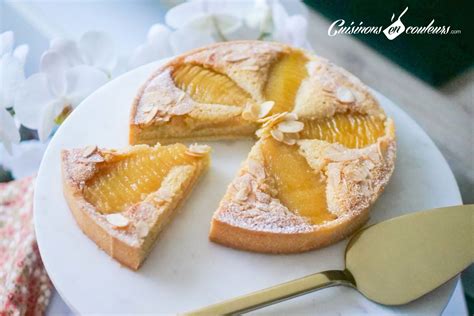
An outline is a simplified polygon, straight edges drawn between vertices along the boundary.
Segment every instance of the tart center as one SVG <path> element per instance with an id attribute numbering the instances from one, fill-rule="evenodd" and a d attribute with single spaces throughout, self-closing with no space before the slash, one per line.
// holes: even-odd
<path id="1" fill-rule="evenodd" d="M 202 103 L 219 104 L 228 105 L 243 106 L 251 99 L 249 94 L 243 89 L 237 85 L 234 81 L 224 74 L 219 73 L 211 69 L 195 64 L 183 64 L 173 71 L 172 76 L 177 87 L 186 92 L 197 102 Z"/>
<path id="2" fill-rule="evenodd" d="M 276 189 L 278 193 L 277 197 L 289 210 L 309 219 L 313 225 L 319 224 L 336 218 L 336 216 L 328 212 L 326 198 L 326 182 L 322 175 L 313 171 L 308 164 L 306 160 L 298 151 L 298 147 L 286 145 L 271 138 L 264 139 L 262 148 L 266 169 L 274 180 Z"/>
<path id="3" fill-rule="evenodd" d="M 308 76 L 308 73 L 306 67 L 308 60 L 301 52 L 291 52 L 293 53 L 284 54 L 271 66 L 267 83 L 266 84 L 264 92 L 265 99 L 275 101 L 275 105 L 270 113 L 271 115 L 287 111 L 290 112 L 293 110 L 295 98 L 301 82 Z"/>
<path id="4" fill-rule="evenodd" d="M 300 133 L 300 137 L 306 139 L 317 139 L 327 141 L 331 143 L 338 143 L 349 148 L 361 148 L 367 146 L 376 142 L 378 138 L 385 134 L 385 126 L 384 121 L 380 118 L 364 114 L 338 113 L 331 117 L 314 120 L 309 120 L 304 122 L 305 126 L 304 130 Z"/>
<path id="5" fill-rule="evenodd" d="M 186 154 L 187 147 L 181 144 L 172 145 L 145 149 L 121 157 L 100 169 L 95 177 L 86 182 L 84 189 L 84 195 L 87 201 L 95 206 L 100 213 L 106 214 L 118 212 L 122 211 L 126 208 L 143 200 L 151 193 L 157 191 L 160 187 L 163 180 L 173 167 L 178 165 L 193 164 L 198 159 Z"/>

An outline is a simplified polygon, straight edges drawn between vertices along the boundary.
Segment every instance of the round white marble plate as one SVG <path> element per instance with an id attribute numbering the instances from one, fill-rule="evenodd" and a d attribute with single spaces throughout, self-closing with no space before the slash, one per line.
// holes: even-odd
<path id="1" fill-rule="evenodd" d="M 226 141 L 210 143 L 214 149 L 211 168 L 196 187 L 175 220 L 165 229 L 148 259 L 139 271 L 135 272 L 123 267 L 103 252 L 79 230 L 62 195 L 60 160 L 60 149 L 96 144 L 101 147 L 121 147 L 127 145 L 129 109 L 136 91 L 158 64 L 153 63 L 126 74 L 109 83 L 85 100 L 60 127 L 47 149 L 38 175 L 34 205 L 35 224 L 38 243 L 45 266 L 57 290 L 72 309 L 80 313 L 172 313 L 183 312 L 320 271 L 343 268 L 343 253 L 347 240 L 321 250 L 293 255 L 266 255 L 234 250 L 209 242 L 207 237 L 210 219 L 228 185 L 251 148 L 253 141 Z M 430 208 L 461 204 L 460 194 L 451 170 L 434 144 L 418 125 L 387 98 L 376 93 L 380 102 L 396 123 L 398 139 L 398 155 L 395 172 L 385 192 L 373 207 L 370 224 L 407 213 Z M 447 304 L 456 282 L 452 280 L 432 293 L 408 305 L 400 307 L 385 307 L 369 301 L 353 289 L 338 287 L 324 290 L 263 309 L 259 313 L 303 314 L 336 313 L 349 314 L 370 312 L 375 314 L 408 313 L 439 314 Z"/>

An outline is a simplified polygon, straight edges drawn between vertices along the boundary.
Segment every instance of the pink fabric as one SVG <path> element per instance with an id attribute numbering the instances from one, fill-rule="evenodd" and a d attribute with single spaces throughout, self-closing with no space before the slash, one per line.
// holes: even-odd
<path id="1" fill-rule="evenodd" d="M 33 202 L 34 177 L 29 177 L 24 179 L 7 183 L 0 183 L 0 316 L 9 315 L 43 315 L 50 299 L 52 286 L 42 263 L 35 237 L 32 208 Z"/>

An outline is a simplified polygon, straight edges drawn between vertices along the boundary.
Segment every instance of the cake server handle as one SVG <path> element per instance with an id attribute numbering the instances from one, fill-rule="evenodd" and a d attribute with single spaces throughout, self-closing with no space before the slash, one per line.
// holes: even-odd
<path id="1" fill-rule="evenodd" d="M 288 282 L 265 289 L 241 296 L 196 310 L 185 313 L 184 315 L 228 315 L 246 313 L 258 309 L 321 289 L 339 285 L 355 287 L 354 279 L 349 271 L 330 270 L 323 272 L 309 275 L 305 277 Z"/>

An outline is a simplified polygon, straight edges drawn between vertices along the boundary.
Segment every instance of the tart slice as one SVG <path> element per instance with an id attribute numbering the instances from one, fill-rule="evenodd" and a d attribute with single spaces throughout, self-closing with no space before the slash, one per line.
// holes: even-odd
<path id="1" fill-rule="evenodd" d="M 375 201 L 387 183 L 394 168 L 395 154 L 395 139 L 393 122 L 389 119 L 383 119 L 355 113 L 344 113 L 328 118 L 322 118 L 307 124 L 297 121 L 294 114 L 278 114 L 265 120 L 262 130 L 258 132 L 260 139 L 254 146 L 239 173 L 230 185 L 211 222 L 210 240 L 234 248 L 259 252 L 278 253 L 300 252 L 325 246 L 344 238 L 363 225 L 368 218 L 369 208 Z"/>
<path id="2" fill-rule="evenodd" d="M 194 145 L 187 147 L 181 144 L 162 146 L 158 145 L 151 147 L 144 145 L 137 145 L 124 150 L 112 150 L 100 149 L 94 146 L 80 149 L 63 150 L 62 158 L 63 189 L 68 204 L 81 230 L 109 255 L 131 269 L 138 269 L 148 255 L 160 232 L 176 212 L 179 205 L 189 193 L 198 178 L 209 164 L 209 147 L 204 145 Z"/>

